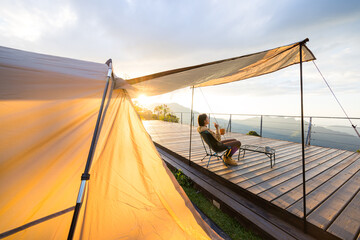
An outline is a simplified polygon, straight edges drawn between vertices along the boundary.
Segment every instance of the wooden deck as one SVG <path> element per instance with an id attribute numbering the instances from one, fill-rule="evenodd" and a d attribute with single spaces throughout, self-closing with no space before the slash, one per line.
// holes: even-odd
<path id="1" fill-rule="evenodd" d="M 360 154 L 348 151 L 314 146 L 309 146 L 305 148 L 306 164 L 306 203 L 307 221 L 320 229 L 342 239 L 360 239 Z M 251 152 L 247 152 L 244 159 L 240 159 L 238 166 L 227 167 L 220 161 L 212 159 L 207 170 L 245 191 L 262 199 L 271 205 L 299 218 L 303 217 L 302 165 L 301 144 L 291 142 L 245 135 L 237 133 L 226 133 L 226 139 L 235 138 L 246 144 L 269 146 L 276 149 L 276 164 L 271 169 L 269 158 L 263 154 Z M 161 121 L 144 121 L 145 126 L 153 141 L 160 145 L 185 158 L 189 159 L 189 126 Z M 199 135 L 193 127 L 191 161 L 206 170 L 207 159 L 200 161 L 205 154 Z M 237 154 L 232 157 L 237 160 Z"/>

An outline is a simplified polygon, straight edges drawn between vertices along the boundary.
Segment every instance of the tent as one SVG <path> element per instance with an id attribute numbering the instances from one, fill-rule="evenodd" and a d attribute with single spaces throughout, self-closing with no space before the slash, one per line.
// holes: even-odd
<path id="1" fill-rule="evenodd" d="M 112 71 L 112 63 L 102 64 L 27 52 L 0 46 L 0 164 L 0 239 L 63 239 L 70 235 L 77 239 L 116 239 L 120 238 L 135 239 L 221 239 L 201 218 L 163 162 L 133 107 L 129 94 L 138 91 L 149 96 L 169 92 L 179 88 L 214 85 L 241 80 L 273 72 L 291 65 L 315 59 L 303 40 L 297 43 L 253 54 L 154 74 L 125 81 L 116 77 Z"/>
<path id="2" fill-rule="evenodd" d="M 109 65 L 51 56 L 0 47 L 0 181 L 0 239 L 67 239 L 72 221 L 79 191 L 80 178 L 85 167 L 99 110 L 103 102 L 103 112 L 95 140 L 94 152 L 89 170 L 90 177 L 81 197 L 82 202 L 74 232 L 74 239 L 221 239 L 218 235 L 203 221 L 172 175 L 164 164 L 134 109 L 126 89 L 132 88 L 122 80 L 115 77 Z M 102 101 L 104 88 L 108 79 L 110 82 L 106 101 Z"/>

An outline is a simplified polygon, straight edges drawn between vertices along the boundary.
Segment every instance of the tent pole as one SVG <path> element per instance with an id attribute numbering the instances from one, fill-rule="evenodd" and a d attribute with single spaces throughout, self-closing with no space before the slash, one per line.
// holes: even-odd
<path id="1" fill-rule="evenodd" d="M 194 90 L 194 86 L 192 86 L 192 95 L 191 110 L 191 116 L 190 131 L 190 138 L 189 153 L 189 165 L 191 165 L 191 153 L 192 137 L 192 128 L 194 119 L 193 118 L 193 106 Z"/>
<path id="2" fill-rule="evenodd" d="M 96 124 L 94 131 L 92 140 L 87 160 L 86 166 L 84 172 L 81 177 L 81 182 L 79 191 L 76 203 L 72 220 L 68 236 L 68 240 L 72 240 L 73 238 L 77 222 L 78 217 L 82 203 L 83 198 L 86 185 L 86 184 L 90 177 L 89 171 L 91 166 L 92 160 L 96 145 L 96 140 L 99 133 L 99 126 L 102 115 L 105 100 L 109 84 L 109 81 L 112 75 L 112 60 L 110 59 L 105 63 L 109 66 L 108 70 L 107 79 L 104 91 L 100 108 Z"/>
<path id="3" fill-rule="evenodd" d="M 303 63 L 302 54 L 302 48 L 303 44 L 309 40 L 307 39 L 302 42 L 301 42 L 299 46 L 300 52 L 299 51 L 300 57 L 300 81 L 301 101 L 301 122 L 302 150 L 302 168 L 303 188 L 303 213 L 304 229 L 305 233 L 307 230 L 306 211 L 306 188 L 305 183 L 306 185 L 305 172 L 305 146 L 304 127 L 304 122 L 303 103 L 303 78 L 302 61 Z"/>

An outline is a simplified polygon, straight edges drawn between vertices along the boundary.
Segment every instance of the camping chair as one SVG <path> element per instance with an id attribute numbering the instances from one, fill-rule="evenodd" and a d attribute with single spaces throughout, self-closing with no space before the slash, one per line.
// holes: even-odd
<path id="1" fill-rule="evenodd" d="M 203 161 L 208 155 L 209 157 L 207 165 L 207 168 L 212 157 L 217 157 L 215 158 L 220 159 L 225 163 L 223 164 L 228 165 L 224 162 L 223 158 L 223 154 L 224 156 L 226 150 L 230 149 L 231 147 L 226 146 L 222 143 L 216 140 L 213 135 L 209 132 L 208 131 L 204 131 L 200 133 L 201 137 L 202 144 L 203 144 L 206 154 L 201 161 Z M 209 149 L 209 152 L 207 149 L 204 143 L 204 140 L 207 145 L 208 145 Z"/>

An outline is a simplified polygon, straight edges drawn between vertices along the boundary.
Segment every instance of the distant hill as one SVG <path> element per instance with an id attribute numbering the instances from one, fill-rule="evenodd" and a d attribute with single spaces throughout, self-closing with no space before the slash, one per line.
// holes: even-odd
<path id="1" fill-rule="evenodd" d="M 360 139 L 356 136 L 354 136 L 348 126 L 334 126 L 324 127 L 317 125 L 313 125 L 312 128 L 311 141 L 311 145 L 315 145 L 319 146 L 355 151 L 360 148 Z M 301 142 L 301 134 L 300 119 L 277 117 L 263 117 L 263 129 L 262 133 L 263 137 L 283 140 L 295 142 Z M 233 115 L 232 119 L 231 130 L 232 132 L 247 133 L 250 131 L 255 131 L 260 134 L 260 117 L 253 117 L 245 119 L 239 116 Z M 190 109 L 179 104 L 175 103 L 166 104 L 172 112 L 183 112 L 182 119 L 183 124 L 190 124 Z M 213 122 L 216 121 L 222 128 L 228 128 L 229 118 L 229 114 L 215 117 L 210 116 L 211 128 L 213 128 Z M 308 122 L 305 121 L 305 137 L 307 136 L 308 128 Z M 199 113 L 195 111 L 195 124 Z M 161 104 L 153 104 L 152 110 L 156 106 Z M 180 118 L 181 114 L 175 114 Z"/>
<path id="2" fill-rule="evenodd" d="M 181 105 L 177 103 L 166 103 L 166 105 L 170 108 L 171 112 L 189 112 L 192 111 L 188 108 Z M 149 109 L 152 110 L 156 107 L 155 106 L 161 105 L 161 103 L 154 103 L 149 106 Z M 194 113 L 199 113 L 195 111 L 194 111 Z"/>

